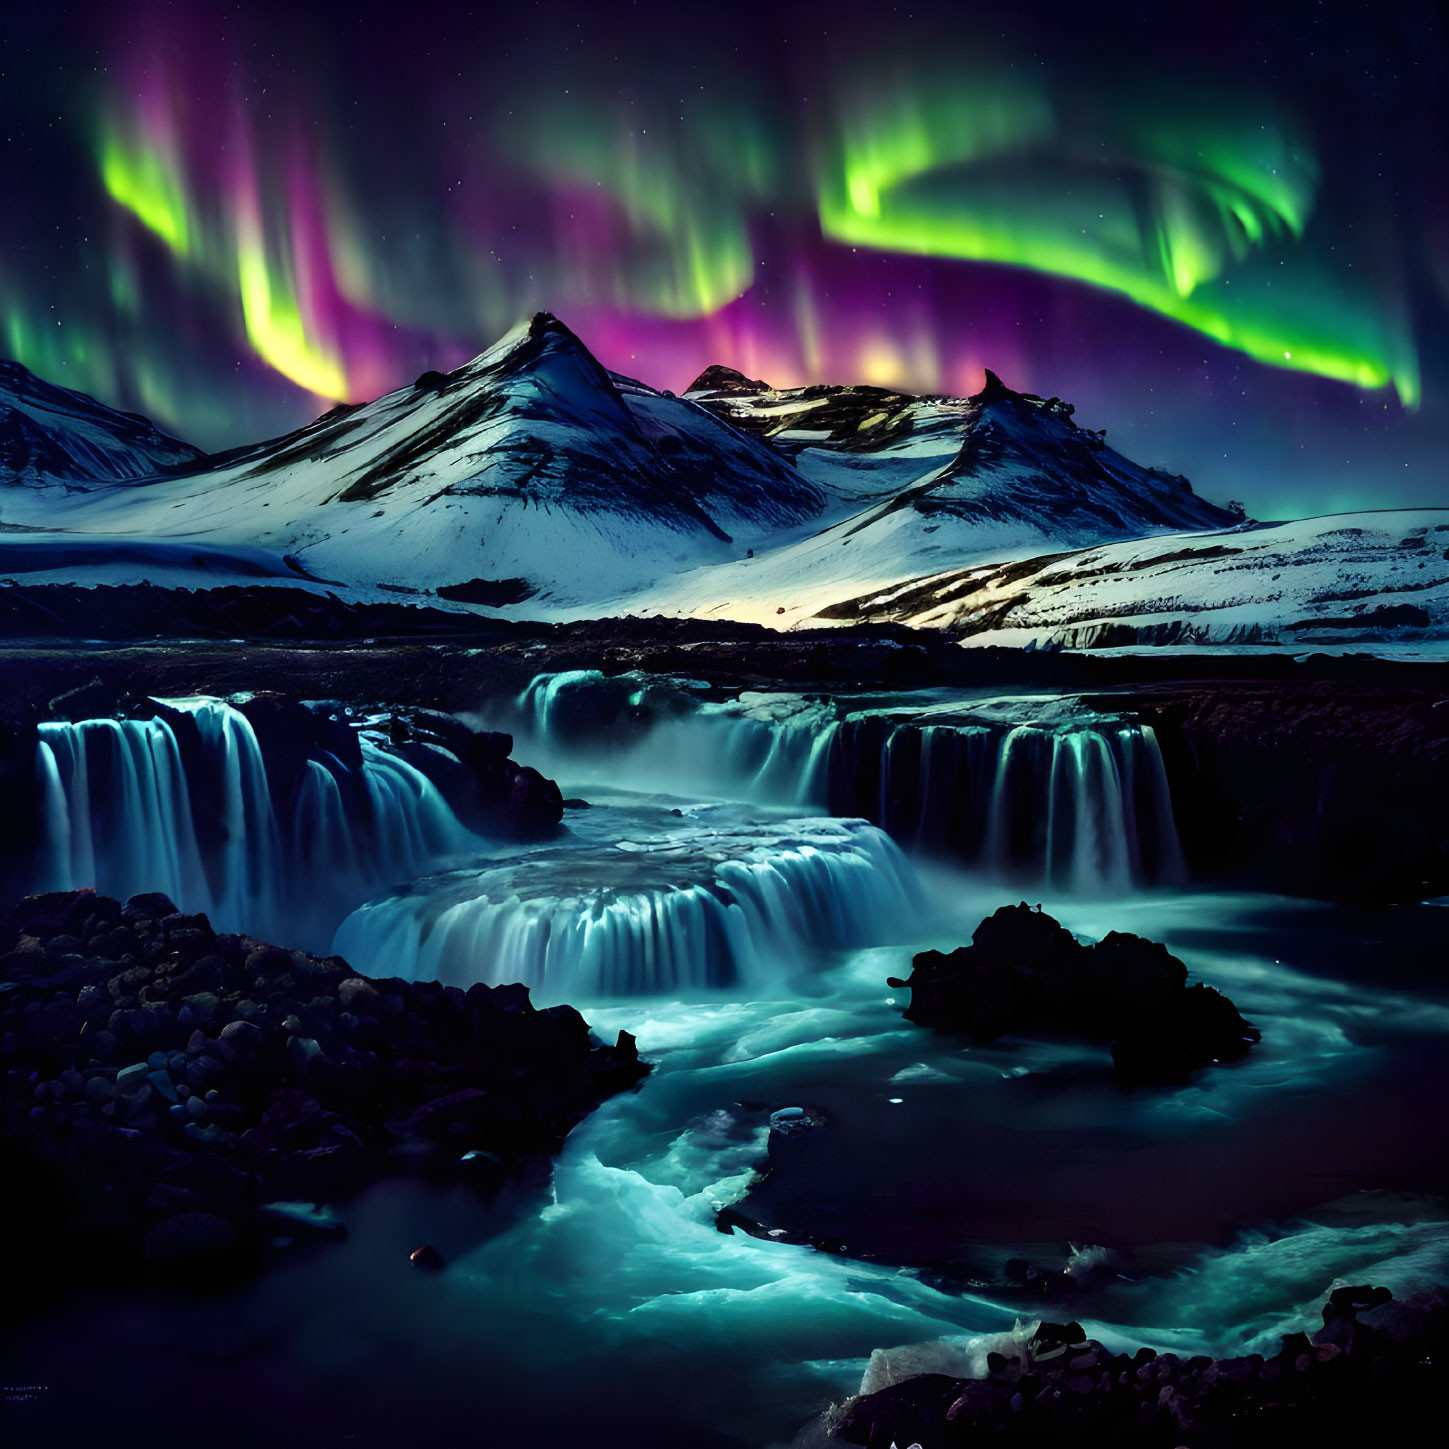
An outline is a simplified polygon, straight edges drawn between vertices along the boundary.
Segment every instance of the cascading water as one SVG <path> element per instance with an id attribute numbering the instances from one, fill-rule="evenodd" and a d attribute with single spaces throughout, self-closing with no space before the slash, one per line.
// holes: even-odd
<path id="1" fill-rule="evenodd" d="M 705 684 L 574 670 L 535 678 L 518 701 L 522 729 L 561 772 L 605 751 L 612 778 L 622 772 L 653 784 L 689 781 L 731 795 L 867 818 L 905 845 L 942 852 L 1015 881 L 1062 890 L 1086 891 L 1182 881 L 1184 869 L 1161 752 L 1151 726 L 1050 697 L 941 702 L 930 697 L 862 704 L 747 692 L 728 700 L 712 699 Z"/>
<path id="2" fill-rule="evenodd" d="M 1385 1130 L 1443 1093 L 1449 1020 L 1435 968 L 1442 930 L 1428 907 L 1361 912 L 1257 897 L 1154 894 L 1068 902 L 1060 917 L 1088 940 L 1122 929 L 1169 942 L 1195 975 L 1229 993 L 1264 1036 L 1251 1058 L 1169 1089 L 1107 1090 L 1101 1045 L 1022 1036 L 981 1047 L 904 1022 L 886 984 L 918 949 L 959 945 L 1005 895 L 985 873 L 941 871 L 940 913 L 927 917 L 900 843 L 1075 883 L 1161 872 L 1174 844 L 1166 785 L 1150 730 L 1058 701 L 920 698 L 841 705 L 780 695 L 717 700 L 704 688 L 553 679 L 523 753 L 589 797 L 558 835 L 532 845 L 469 843 L 470 867 L 445 869 L 426 857 L 457 828 L 416 775 L 364 736 L 358 757 L 319 748 L 290 768 L 223 706 L 188 704 L 186 720 L 46 726 L 40 752 L 51 876 L 172 889 L 182 904 L 218 911 L 320 893 L 333 872 L 360 901 L 382 876 L 439 871 L 352 912 L 335 942 L 359 970 L 465 983 L 527 980 L 541 1003 L 568 999 L 603 1038 L 627 1029 L 654 1067 L 641 1093 L 616 1096 L 570 1135 L 545 1191 L 514 1196 L 484 1231 L 471 1188 L 465 1209 L 437 1183 L 392 1182 L 346 1203 L 347 1238 L 238 1290 L 107 1307 L 103 1288 L 24 1339 L 36 1363 L 68 1362 L 74 1345 L 129 1334 L 146 1358 L 99 1357 L 97 1394 L 63 1396 L 65 1443 L 97 1438 L 115 1401 L 139 1401 L 161 1433 L 185 1434 L 216 1399 L 307 1360 L 300 1401 L 310 1420 L 341 1423 L 382 1444 L 408 1437 L 424 1383 L 430 1414 L 456 1436 L 476 1427 L 481 1363 L 493 1437 L 513 1441 L 653 1444 L 785 1444 L 821 1402 L 854 1393 L 886 1361 L 977 1373 L 1017 1319 L 1074 1318 L 1111 1348 L 1199 1353 L 1275 1352 L 1281 1331 L 1314 1329 L 1335 1282 L 1383 1284 L 1402 1294 L 1449 1273 L 1442 1167 L 1415 1132 Z M 1012 1259 L 1057 1268 L 1069 1241 L 1121 1247 L 1105 1272 L 1074 1277 L 1071 1297 L 1043 1298 L 1010 1281 Z M 402 1251 L 428 1240 L 456 1264 L 440 1278 L 398 1277 Z M 217 1359 L 243 1322 L 260 1350 Z M 883 823 L 797 817 L 823 806 Z"/>
<path id="3" fill-rule="evenodd" d="M 824 807 L 827 793 L 823 765 L 841 716 L 834 703 L 797 696 L 747 692 L 731 700 L 711 700 L 703 683 L 633 674 L 607 676 L 594 669 L 536 676 L 518 700 L 519 725 L 535 750 L 562 770 L 604 750 L 628 772 L 632 766 L 644 787 L 676 786 L 687 793 L 709 788 L 724 796 L 779 804 Z"/>
<path id="4" fill-rule="evenodd" d="M 414 876 L 447 855 L 476 845 L 428 777 L 366 736 L 360 737 L 361 769 L 352 769 L 320 747 L 306 761 L 289 798 L 278 802 L 253 725 L 242 711 L 212 698 L 163 702 L 173 716 L 139 720 L 100 719 L 40 725 L 36 759 L 45 812 L 39 887 L 58 890 L 89 886 L 119 898 L 142 891 L 163 891 L 185 910 L 205 911 L 218 929 L 247 931 L 323 945 L 344 910 L 385 884 Z M 193 747 L 184 751 L 175 726 L 184 719 L 195 729 Z"/>
<path id="5" fill-rule="evenodd" d="M 596 845 L 588 841 L 538 850 L 479 869 L 458 870 L 358 908 L 340 926 L 333 947 L 360 970 L 461 984 L 522 981 L 548 1000 L 627 994 L 696 992 L 777 982 L 820 949 L 869 945 L 889 938 L 918 912 L 922 900 L 909 864 L 885 834 L 864 822 L 825 820 L 750 821 L 722 807 L 700 807 L 677 819 L 661 810 L 641 829 L 634 811 L 622 836 Z"/>
<path id="6" fill-rule="evenodd" d="M 1027 723 L 900 720 L 874 715 L 848 717 L 837 728 L 821 768 L 831 809 L 855 806 L 903 843 L 950 853 L 998 874 L 1062 891 L 1123 890 L 1135 884 L 1180 882 L 1184 872 L 1161 753 L 1149 726 L 1101 715 L 1052 717 L 1048 712 Z"/>

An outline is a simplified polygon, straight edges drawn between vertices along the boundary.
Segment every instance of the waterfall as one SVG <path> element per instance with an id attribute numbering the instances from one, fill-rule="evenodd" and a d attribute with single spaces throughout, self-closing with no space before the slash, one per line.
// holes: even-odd
<path id="1" fill-rule="evenodd" d="M 1137 884 L 1181 881 L 1184 869 L 1161 752 L 1151 726 L 1098 714 L 1038 719 L 1018 725 L 957 719 L 936 723 L 870 714 L 845 717 L 835 731 L 815 774 L 823 805 L 835 812 L 861 812 L 903 844 L 948 854 L 1014 880 L 1067 891 L 1118 890 Z"/>
<path id="2" fill-rule="evenodd" d="M 1127 716 L 1105 714 L 1068 699 L 1030 697 L 974 701 L 923 696 L 861 702 L 749 691 L 730 699 L 713 699 L 703 683 L 581 670 L 536 677 L 518 700 L 518 726 L 555 775 L 596 767 L 612 782 L 776 803 L 868 819 L 904 845 L 949 855 L 1021 884 L 1070 891 L 1110 890 L 1183 880 L 1184 868 L 1161 751 L 1151 727 Z"/>
<path id="3" fill-rule="evenodd" d="M 215 927 L 324 945 L 336 920 L 359 899 L 475 843 L 425 774 L 362 734 L 360 771 L 314 745 L 290 793 L 271 780 L 256 733 L 245 714 L 220 700 L 191 699 L 161 702 L 171 716 L 140 720 L 99 719 L 40 725 L 36 764 L 44 807 L 40 889 L 90 887 L 120 898 L 147 890 L 167 893 L 184 910 L 207 912 Z"/>
<path id="4" fill-rule="evenodd" d="M 860 821 L 806 820 L 730 826 L 711 820 L 585 855 L 567 847 L 533 852 L 514 860 L 438 877 L 358 908 L 341 924 L 332 947 L 361 971 L 457 984 L 523 982 L 550 1001 L 619 994 L 686 993 L 735 986 L 762 986 L 783 972 L 800 968 L 814 950 L 876 944 L 894 937 L 922 908 L 910 864 L 883 832 Z"/>
<path id="5" fill-rule="evenodd" d="M 68 724 L 40 724 L 37 754 L 45 804 L 41 889 L 66 889 L 88 885 L 120 897 L 160 889 L 177 900 L 203 902 L 197 909 L 212 909 L 213 901 L 196 836 L 187 781 L 175 735 L 164 722 L 97 719 Z"/>
<path id="6" fill-rule="evenodd" d="M 834 704 L 795 696 L 747 692 L 733 699 L 713 700 L 702 682 L 635 674 L 608 676 L 597 670 L 577 670 L 537 676 L 517 700 L 517 718 L 508 720 L 527 739 L 530 757 L 541 760 L 546 773 L 558 773 L 604 756 L 609 778 L 634 776 L 642 788 L 693 795 L 704 792 L 771 803 L 823 806 L 823 757 L 838 719 Z"/>

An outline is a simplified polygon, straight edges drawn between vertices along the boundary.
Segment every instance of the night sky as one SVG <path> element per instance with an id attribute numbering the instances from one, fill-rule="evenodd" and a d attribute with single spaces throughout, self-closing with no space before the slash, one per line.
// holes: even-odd
<path id="1" fill-rule="evenodd" d="M 676 390 L 712 361 L 776 382 L 865 381 L 920 391 L 973 392 L 988 365 L 1014 387 L 1067 398 L 1124 453 L 1189 474 L 1201 491 L 1265 517 L 1449 500 L 1449 200 L 1446 23 L 1441 4 L 1115 4 L 571 4 L 167 3 L 6 4 L 0 82 L 0 353 L 213 448 L 249 441 L 468 358 L 537 308 L 558 312 L 609 367 Z"/>

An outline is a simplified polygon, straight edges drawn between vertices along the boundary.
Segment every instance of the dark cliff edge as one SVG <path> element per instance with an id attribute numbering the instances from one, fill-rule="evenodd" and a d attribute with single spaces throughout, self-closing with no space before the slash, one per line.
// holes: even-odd
<path id="1" fill-rule="evenodd" d="M 1156 732 L 1170 779 L 1179 831 L 1192 876 L 1250 888 L 1346 900 L 1383 901 L 1427 899 L 1449 893 L 1449 691 L 1385 683 L 1317 680 L 1288 683 L 1225 681 L 1208 686 L 1163 686 L 1131 701 Z"/>

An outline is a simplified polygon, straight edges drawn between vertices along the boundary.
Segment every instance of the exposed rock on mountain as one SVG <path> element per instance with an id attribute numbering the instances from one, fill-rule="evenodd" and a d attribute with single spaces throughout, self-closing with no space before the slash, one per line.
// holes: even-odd
<path id="1" fill-rule="evenodd" d="M 1420 509 L 1350 514 L 1168 538 L 1145 538 L 938 573 L 840 601 L 822 611 L 822 617 L 895 622 L 952 630 L 971 644 L 1079 649 L 1140 645 L 1289 644 L 1438 640 L 1449 630 L 1449 509 Z"/>
<path id="2" fill-rule="evenodd" d="M 969 398 L 917 397 L 870 386 L 816 386 L 778 390 L 715 366 L 702 374 L 685 394 L 795 459 L 801 473 L 827 489 L 892 509 L 909 507 L 936 521 L 1021 522 L 1055 537 L 1124 537 L 1152 531 L 1221 527 L 1235 516 L 1195 495 L 1185 478 L 1133 463 L 1106 445 L 1104 433 L 1078 427 L 1071 403 L 1015 392 L 987 369 L 984 389 Z M 878 515 L 866 514 L 859 527 L 878 521 Z"/>
<path id="3" fill-rule="evenodd" d="M 446 375 L 432 374 L 366 405 L 336 408 L 295 434 L 218 458 L 203 471 L 45 511 L 19 521 L 66 531 L 62 543 L 108 536 L 118 543 L 178 541 L 220 549 L 261 549 L 286 558 L 296 571 L 336 583 L 465 591 L 491 579 L 509 582 L 512 600 L 595 600 L 697 564 L 725 559 L 819 512 L 821 492 L 776 455 L 696 405 L 608 374 L 563 324 L 541 313 L 475 360 Z"/>

